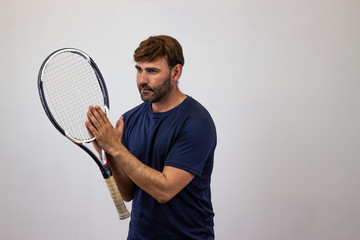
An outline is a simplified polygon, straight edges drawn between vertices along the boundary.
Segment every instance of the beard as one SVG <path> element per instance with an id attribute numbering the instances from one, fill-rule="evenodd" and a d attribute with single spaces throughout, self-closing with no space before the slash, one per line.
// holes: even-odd
<path id="1" fill-rule="evenodd" d="M 170 92 L 172 91 L 173 87 L 171 84 L 171 76 L 169 75 L 168 77 L 163 83 L 156 87 L 151 87 L 147 84 L 139 84 L 138 87 L 141 97 L 141 99 L 145 102 L 151 103 L 155 103 L 159 102 L 169 95 Z M 151 92 L 143 92 L 140 90 L 148 90 Z"/>

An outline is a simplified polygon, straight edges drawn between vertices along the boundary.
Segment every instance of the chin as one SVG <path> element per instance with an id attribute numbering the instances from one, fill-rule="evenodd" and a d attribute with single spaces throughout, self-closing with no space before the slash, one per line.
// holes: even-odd
<path id="1" fill-rule="evenodd" d="M 151 103 L 153 102 L 151 98 L 152 97 L 146 97 L 148 96 L 141 95 L 141 97 L 142 101 L 146 102 Z"/>

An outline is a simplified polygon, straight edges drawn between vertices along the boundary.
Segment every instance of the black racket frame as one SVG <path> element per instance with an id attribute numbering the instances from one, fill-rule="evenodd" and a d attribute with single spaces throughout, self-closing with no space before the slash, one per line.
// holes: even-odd
<path id="1" fill-rule="evenodd" d="M 74 142 L 74 140 L 67 137 L 65 131 L 54 118 L 48 106 L 44 92 L 42 79 L 41 79 L 43 71 L 47 63 L 52 56 L 61 52 L 71 52 L 79 55 L 85 58 L 93 69 L 96 75 L 100 87 L 103 94 L 104 102 L 107 109 L 109 109 L 109 98 L 107 88 L 105 82 L 101 73 L 99 69 L 93 59 L 85 53 L 80 50 L 73 48 L 63 48 L 55 51 L 46 58 L 40 68 L 38 78 L 38 89 L 40 97 L 41 102 L 46 114 L 51 122 L 58 131 L 77 145 L 89 154 L 99 167 L 102 174 L 105 179 L 106 179 L 112 176 L 112 173 L 109 166 L 106 160 L 104 164 L 88 147 L 86 147 L 84 143 Z"/>

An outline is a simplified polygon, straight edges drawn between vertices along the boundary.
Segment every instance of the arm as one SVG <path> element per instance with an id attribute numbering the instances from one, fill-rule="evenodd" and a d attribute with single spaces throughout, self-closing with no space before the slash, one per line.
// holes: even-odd
<path id="1" fill-rule="evenodd" d="M 165 166 L 162 172 L 157 171 L 147 166 L 142 163 L 135 157 L 123 146 L 119 146 L 118 151 L 114 152 L 114 162 L 117 168 L 121 168 L 132 181 L 141 188 L 153 197 L 160 203 L 165 203 L 170 200 L 186 186 L 193 179 L 195 175 L 186 171 L 176 168 L 168 166 Z"/>
<path id="2" fill-rule="evenodd" d="M 124 124 L 123 118 L 121 117 L 114 128 L 100 108 L 96 107 L 90 107 L 88 114 L 89 121 L 86 124 L 88 128 L 96 138 L 99 145 L 111 156 L 109 159 L 110 165 L 118 177 L 120 182 L 126 176 L 137 185 L 161 203 L 165 203 L 175 196 L 180 191 L 193 179 L 195 175 L 186 171 L 173 167 L 165 166 L 162 172 L 157 171 L 143 164 L 125 148 L 121 142 Z M 127 200 L 129 200 L 128 196 L 122 196 Z"/>

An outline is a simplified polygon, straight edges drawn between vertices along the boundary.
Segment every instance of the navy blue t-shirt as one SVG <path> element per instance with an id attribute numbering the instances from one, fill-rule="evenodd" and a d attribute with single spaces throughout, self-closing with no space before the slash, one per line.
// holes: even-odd
<path id="1" fill-rule="evenodd" d="M 188 96 L 180 105 L 166 112 L 160 113 L 154 113 L 151 109 L 151 104 L 145 102 L 124 114 L 125 127 L 122 140 L 125 147 L 143 163 L 162 173 L 164 166 L 172 166 L 195 174 L 195 178 L 181 191 L 167 203 L 161 204 L 137 186 L 135 187 L 128 240 L 141 239 L 171 240 L 180 239 L 214 239 L 213 222 L 214 214 L 211 201 L 210 184 L 214 158 L 214 152 L 216 145 L 216 132 L 214 123 L 209 113 L 199 102 Z"/>

